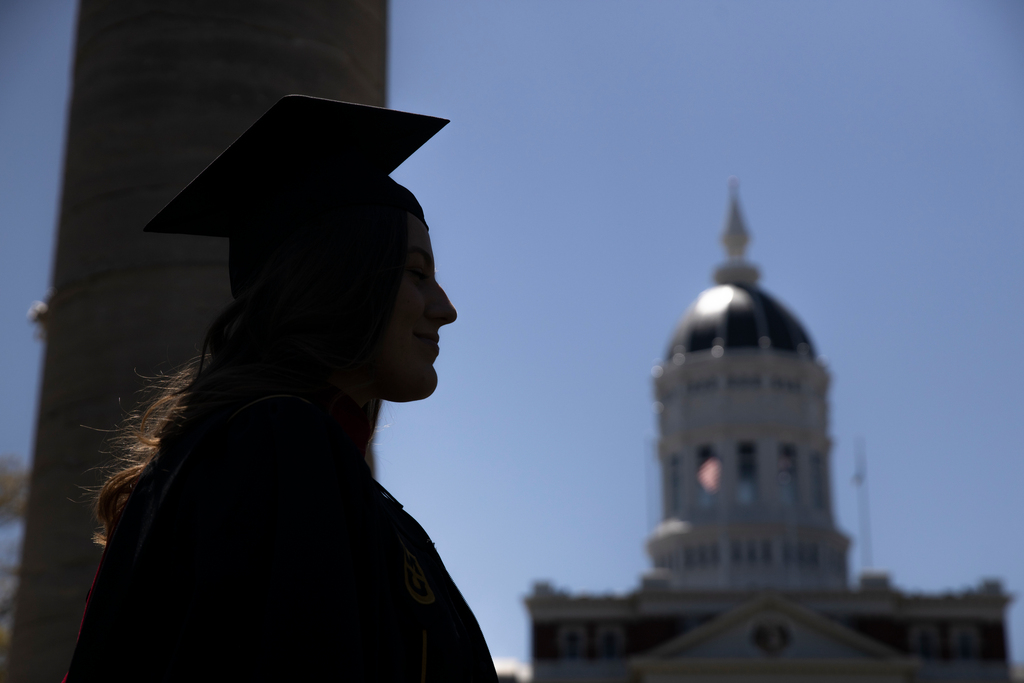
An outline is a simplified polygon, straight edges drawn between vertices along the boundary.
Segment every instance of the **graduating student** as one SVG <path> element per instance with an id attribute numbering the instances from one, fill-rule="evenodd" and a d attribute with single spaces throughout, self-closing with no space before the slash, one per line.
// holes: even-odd
<path id="1" fill-rule="evenodd" d="M 201 357 L 164 383 L 122 437 L 123 465 L 105 484 L 96 503 L 106 549 L 92 589 L 67 679 L 69 683 L 132 681 L 497 681 L 481 630 L 424 531 L 373 478 L 363 456 L 382 402 L 426 399 L 435 389 L 439 328 L 454 321 L 457 313 L 434 277 L 434 260 L 424 214 L 414 196 L 387 176 L 448 122 L 443 119 L 292 95 L 278 102 L 151 221 L 146 231 L 228 237 L 233 301 L 209 328 Z"/>

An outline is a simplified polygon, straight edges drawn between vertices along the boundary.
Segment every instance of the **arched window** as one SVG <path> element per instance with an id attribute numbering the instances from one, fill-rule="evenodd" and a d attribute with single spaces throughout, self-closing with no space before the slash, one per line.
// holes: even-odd
<path id="1" fill-rule="evenodd" d="M 954 628 L 951 633 L 951 647 L 953 658 L 959 660 L 972 660 L 978 658 L 978 636 L 975 629 L 971 626 L 967 625 L 962 625 Z"/>
<path id="2" fill-rule="evenodd" d="M 565 659 L 579 659 L 581 654 L 581 639 L 578 633 L 574 632 L 566 633 L 565 646 Z"/>
<path id="3" fill-rule="evenodd" d="M 757 500 L 757 472 L 756 445 L 752 442 L 741 442 L 738 447 L 737 470 L 737 502 L 741 504 L 751 504 Z"/>
<path id="4" fill-rule="evenodd" d="M 583 629 L 578 626 L 564 627 L 561 636 L 561 655 L 563 659 L 572 660 L 582 659 L 584 655 L 584 636 Z"/>
<path id="5" fill-rule="evenodd" d="M 709 444 L 698 449 L 696 465 L 696 476 L 698 492 L 698 502 L 703 507 L 710 507 L 714 505 L 721 481 L 721 462 Z"/>
<path id="6" fill-rule="evenodd" d="M 826 488 L 823 458 L 819 453 L 812 453 L 810 457 L 811 479 L 811 492 L 812 504 L 815 508 L 820 510 L 826 508 Z"/>
<path id="7" fill-rule="evenodd" d="M 798 501 L 797 457 L 795 445 L 790 444 L 780 444 L 778 458 L 778 470 L 777 477 L 778 481 L 780 502 L 786 505 L 795 505 Z"/>
<path id="8" fill-rule="evenodd" d="M 757 563 L 757 543 L 753 540 L 749 540 L 747 543 L 747 562 L 752 565 Z"/>
<path id="9" fill-rule="evenodd" d="M 911 641 L 911 650 L 922 659 L 927 660 L 937 659 L 939 656 L 939 642 L 938 631 L 934 626 L 926 625 L 921 625 L 911 629 L 910 637 Z"/>
<path id="10" fill-rule="evenodd" d="M 598 633 L 598 654 L 599 658 L 608 660 L 613 659 L 620 659 L 623 655 L 623 637 L 620 629 L 613 627 L 605 627 Z"/>

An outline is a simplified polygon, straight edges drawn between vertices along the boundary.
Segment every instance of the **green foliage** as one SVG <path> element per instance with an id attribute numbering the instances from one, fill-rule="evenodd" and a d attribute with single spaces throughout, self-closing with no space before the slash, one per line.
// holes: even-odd
<path id="1" fill-rule="evenodd" d="M 28 473 L 21 459 L 12 454 L 0 455 L 0 529 L 20 520 L 24 514 L 28 489 Z M 0 683 L 7 683 L 7 662 L 9 654 L 12 621 L 17 583 L 18 565 L 17 550 L 12 558 L 4 557 L 8 553 L 0 553 Z"/>
<path id="2" fill-rule="evenodd" d="M 19 457 L 11 454 L 0 455 L 0 527 L 4 526 L 19 519 L 23 516 L 27 497 L 27 471 Z"/>

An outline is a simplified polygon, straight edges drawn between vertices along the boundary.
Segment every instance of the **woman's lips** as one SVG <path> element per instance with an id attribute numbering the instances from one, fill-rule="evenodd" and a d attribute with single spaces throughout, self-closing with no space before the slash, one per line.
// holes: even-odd
<path id="1" fill-rule="evenodd" d="M 430 336 L 428 335 L 424 335 L 416 334 L 415 337 L 423 343 L 427 345 L 432 348 L 435 352 L 439 352 L 439 337 L 435 335 Z"/>

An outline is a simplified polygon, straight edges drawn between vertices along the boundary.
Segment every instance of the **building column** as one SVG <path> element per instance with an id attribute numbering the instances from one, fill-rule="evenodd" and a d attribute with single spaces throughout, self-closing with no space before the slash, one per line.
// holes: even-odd
<path id="1" fill-rule="evenodd" d="M 47 340 L 9 672 L 12 683 L 60 681 L 67 669 L 100 550 L 90 539 L 98 527 L 91 513 L 91 488 L 102 482 L 109 433 L 133 407 L 146 377 L 170 370 L 197 354 L 208 323 L 229 300 L 226 240 L 141 233 L 148 220 L 282 95 L 297 93 L 383 106 L 385 102 L 387 0 L 311 0 L 297 4 L 262 0 L 123 0 L 116 2 L 81 0 L 79 12 L 60 219 L 46 327 Z"/>

